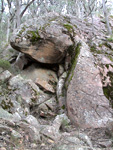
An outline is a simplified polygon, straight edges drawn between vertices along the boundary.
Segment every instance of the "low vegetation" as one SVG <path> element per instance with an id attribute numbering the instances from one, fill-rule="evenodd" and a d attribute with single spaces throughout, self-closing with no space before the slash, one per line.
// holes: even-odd
<path id="1" fill-rule="evenodd" d="M 9 61 L 1 59 L 0 62 L 0 67 L 6 70 L 6 69 L 10 69 L 11 67 L 11 63 L 10 65 Z"/>

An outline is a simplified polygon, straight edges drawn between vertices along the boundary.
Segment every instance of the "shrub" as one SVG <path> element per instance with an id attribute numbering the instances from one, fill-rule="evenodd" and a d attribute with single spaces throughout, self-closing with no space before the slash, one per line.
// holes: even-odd
<path id="1" fill-rule="evenodd" d="M 4 69 L 10 69 L 11 67 L 11 63 L 10 65 L 9 61 L 1 59 L 0 62 L 0 67 Z"/>

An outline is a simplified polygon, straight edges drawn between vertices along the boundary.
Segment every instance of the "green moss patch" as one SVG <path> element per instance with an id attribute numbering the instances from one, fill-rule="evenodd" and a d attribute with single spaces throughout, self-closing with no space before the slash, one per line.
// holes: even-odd
<path id="1" fill-rule="evenodd" d="M 103 45 L 103 43 L 100 43 L 98 46 L 101 48 Z"/>
<path id="2" fill-rule="evenodd" d="M 113 56 L 108 55 L 107 57 L 113 62 Z"/>
<path id="3" fill-rule="evenodd" d="M 42 30 L 45 30 L 46 27 L 50 26 L 50 23 L 45 24 L 42 28 Z"/>
<path id="4" fill-rule="evenodd" d="M 73 26 L 72 26 L 69 24 L 65 24 L 63 25 L 69 32 L 73 32 L 74 30 L 73 31 Z"/>
<path id="5" fill-rule="evenodd" d="M 49 20 L 50 22 L 55 21 L 58 17 L 57 16 Z"/>
<path id="6" fill-rule="evenodd" d="M 108 87 L 103 87 L 103 91 L 105 96 L 106 96 L 107 99 L 109 99 L 109 92 Z"/>
<path id="7" fill-rule="evenodd" d="M 12 103 L 10 98 L 9 97 L 10 92 L 11 92 L 8 88 L 8 83 L 5 81 L 0 81 L 0 105 L 1 107 L 9 112 L 10 112 L 10 108 L 14 107 L 13 106 L 13 103 Z"/>
<path id="8" fill-rule="evenodd" d="M 71 68 L 68 72 L 67 78 L 66 81 L 67 79 L 65 87 L 67 88 L 67 87 L 72 79 L 72 78 L 74 74 L 74 70 L 76 66 L 78 57 L 80 53 L 80 49 L 81 43 L 78 43 L 76 46 L 76 48 L 73 44 L 73 47 L 71 47 L 76 49 L 72 49 L 73 53 L 71 53 L 72 57 L 71 62 Z"/>
<path id="9" fill-rule="evenodd" d="M 100 50 L 96 49 L 96 46 L 91 46 L 90 49 L 91 52 L 98 54 L 102 54 L 102 50 Z"/>
<path id="10" fill-rule="evenodd" d="M 25 27 L 22 27 L 21 30 L 20 30 L 18 35 L 21 36 L 24 31 L 25 31 Z"/>
<path id="11" fill-rule="evenodd" d="M 108 38 L 107 39 L 108 42 L 113 42 L 113 36 L 112 36 Z"/>
<path id="12" fill-rule="evenodd" d="M 38 30 L 34 31 L 27 31 L 27 33 L 31 35 L 30 40 L 33 42 L 37 41 L 41 38 L 40 37 Z"/>
<path id="13" fill-rule="evenodd" d="M 11 100 L 2 100 L 1 104 L 0 105 L 1 105 L 3 109 L 8 110 L 10 112 L 9 110 L 11 110 L 9 109 L 13 107 L 13 102 L 12 104 Z"/>
<path id="14" fill-rule="evenodd" d="M 71 57 L 73 54 L 75 45 L 74 44 L 70 46 L 69 47 L 67 50 L 68 53 Z"/>

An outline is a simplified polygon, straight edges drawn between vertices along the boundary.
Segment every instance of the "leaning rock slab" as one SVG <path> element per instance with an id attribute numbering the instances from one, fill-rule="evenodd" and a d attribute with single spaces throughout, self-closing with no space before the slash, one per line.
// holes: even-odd
<path id="1" fill-rule="evenodd" d="M 67 107 L 68 115 L 71 121 L 77 126 L 84 128 L 88 128 L 93 127 L 91 128 L 105 127 L 109 121 L 110 118 L 112 118 L 112 113 L 110 108 L 108 99 L 104 96 L 102 86 L 100 75 L 99 71 L 94 64 L 94 59 L 92 54 L 91 53 L 87 44 L 81 40 L 81 44 L 82 44 L 81 49 L 80 47 L 80 52 L 76 66 L 74 70 L 73 71 L 73 76 L 68 87 L 67 94 Z M 79 37 L 75 37 L 77 38 L 74 40 L 78 41 L 76 42 L 80 41 L 80 40 L 76 39 Z"/>

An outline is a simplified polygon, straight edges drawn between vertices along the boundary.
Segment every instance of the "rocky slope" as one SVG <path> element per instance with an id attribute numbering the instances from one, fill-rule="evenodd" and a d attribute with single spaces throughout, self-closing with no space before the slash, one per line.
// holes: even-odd
<path id="1" fill-rule="evenodd" d="M 2 63 L 0 71 L 0 140 L 0 150 L 30 150 L 36 150 L 91 150 L 89 149 L 100 150 L 102 149 L 109 150 L 113 148 L 113 117 L 113 109 L 112 111 L 113 101 L 113 43 L 112 39 L 105 35 L 106 31 L 105 25 L 99 18 L 95 21 L 93 33 L 90 21 L 84 22 L 72 16 L 60 16 L 54 13 L 50 13 L 43 16 L 29 21 L 21 25 L 21 27 L 14 32 L 11 38 L 11 46 L 16 50 L 20 52 L 15 54 L 14 49 L 10 55 L 6 57 L 5 50 L 1 57 L 10 61 L 11 67 L 7 70 L 9 64 L 5 63 Z M 112 21 L 111 21 L 111 26 L 113 30 Z"/>

